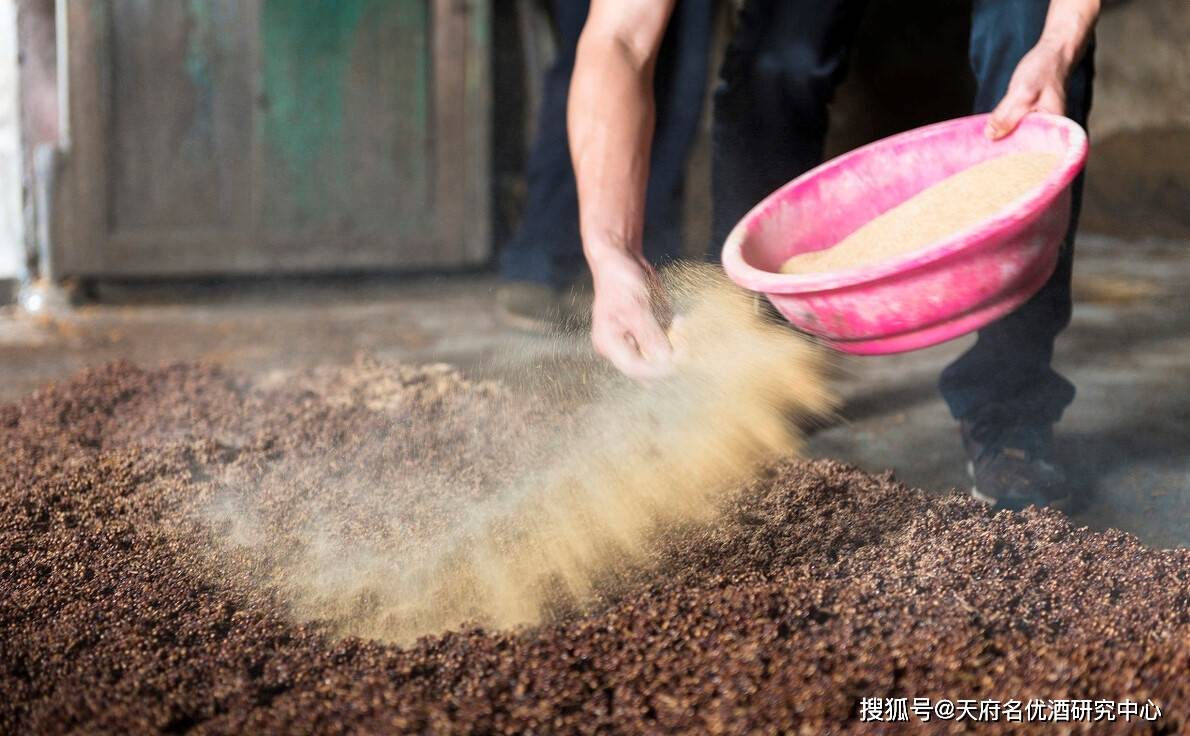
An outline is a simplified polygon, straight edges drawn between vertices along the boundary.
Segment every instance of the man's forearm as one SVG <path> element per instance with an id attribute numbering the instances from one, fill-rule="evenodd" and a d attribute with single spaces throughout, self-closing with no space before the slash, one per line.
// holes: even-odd
<path id="1" fill-rule="evenodd" d="M 669 13 L 658 19 L 655 12 L 643 21 L 659 25 L 653 34 L 648 27 L 636 35 L 618 30 L 608 19 L 609 10 L 593 2 L 592 14 L 579 42 L 569 98 L 568 129 L 580 203 L 580 226 L 585 254 L 594 269 L 605 257 L 626 254 L 638 257 L 642 249 L 645 197 L 649 172 L 650 148 L 654 125 L 653 73 L 658 43 Z"/>
<path id="2" fill-rule="evenodd" d="M 1100 10 L 1100 0 L 1051 0 L 1040 42 L 1057 50 L 1067 67 L 1073 67 L 1085 51 Z"/>

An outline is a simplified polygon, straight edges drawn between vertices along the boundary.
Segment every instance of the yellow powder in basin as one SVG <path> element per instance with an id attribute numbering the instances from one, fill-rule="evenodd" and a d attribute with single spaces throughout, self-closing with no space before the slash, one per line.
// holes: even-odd
<path id="1" fill-rule="evenodd" d="M 787 274 L 821 273 L 875 264 L 922 248 L 991 216 L 1042 182 L 1059 163 L 1060 155 L 1044 152 L 1025 152 L 1005 155 L 979 163 L 943 180 L 868 222 L 833 247 L 792 257 L 781 266 L 780 272 Z"/>

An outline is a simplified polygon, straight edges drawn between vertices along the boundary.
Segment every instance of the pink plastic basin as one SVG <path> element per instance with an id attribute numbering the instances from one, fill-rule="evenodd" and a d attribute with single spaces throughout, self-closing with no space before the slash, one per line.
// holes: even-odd
<path id="1" fill-rule="evenodd" d="M 886 138 L 829 161 L 786 184 L 751 210 L 732 231 L 723 247 L 723 265 L 730 278 L 746 288 L 763 293 L 788 320 L 801 329 L 820 336 L 842 351 L 858 354 L 886 354 L 922 348 L 966 334 L 1010 312 L 1039 290 L 1053 271 L 1070 216 L 1070 185 L 1085 162 L 1088 146 L 1086 134 L 1074 121 L 1055 115 L 1036 113 L 1028 115 L 1010 137 L 993 143 L 983 136 L 986 114 L 950 120 Z M 824 273 L 787 275 L 775 272 L 792 255 L 829 248 L 867 222 L 933 184 L 975 164 L 1000 155 L 1027 151 L 1050 151 L 1061 155 L 1061 162 L 1042 183 L 987 220 L 910 253 L 869 266 Z"/>

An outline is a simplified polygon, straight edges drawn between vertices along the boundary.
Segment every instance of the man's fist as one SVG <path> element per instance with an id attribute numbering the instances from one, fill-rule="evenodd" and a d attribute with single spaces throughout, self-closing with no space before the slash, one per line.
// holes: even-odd
<path id="1" fill-rule="evenodd" d="M 640 379 L 658 378 L 672 370 L 672 347 L 653 312 L 652 299 L 660 288 L 659 280 L 647 262 L 619 251 L 610 251 L 593 269 L 595 293 L 592 315 L 592 340 L 596 350 L 626 375 Z"/>

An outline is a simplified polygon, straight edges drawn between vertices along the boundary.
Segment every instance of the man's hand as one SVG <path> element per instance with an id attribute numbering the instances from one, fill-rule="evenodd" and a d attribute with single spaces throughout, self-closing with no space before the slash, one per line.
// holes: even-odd
<path id="1" fill-rule="evenodd" d="M 1002 138 L 1013 132 L 1027 113 L 1035 111 L 1065 115 L 1065 86 L 1072 69 L 1084 53 L 1100 10 L 1100 0 L 1051 0 L 1040 40 L 1021 60 L 1015 70 L 1004 97 L 992 112 L 984 134 L 993 141 Z"/>
<path id="2" fill-rule="evenodd" d="M 1004 97 L 991 114 L 985 132 L 988 138 L 995 140 L 1005 137 L 1013 131 L 1027 113 L 1036 111 L 1065 115 L 1065 84 L 1071 68 L 1060 48 L 1043 41 L 1026 54 L 1016 68 Z"/>
<path id="3" fill-rule="evenodd" d="M 592 341 L 597 351 L 626 375 L 639 379 L 659 378 L 672 370 L 672 350 L 669 340 L 655 317 L 652 306 L 652 298 L 660 287 L 656 275 L 645 260 L 617 250 L 609 250 L 593 270 L 595 293 L 592 315 Z"/>

